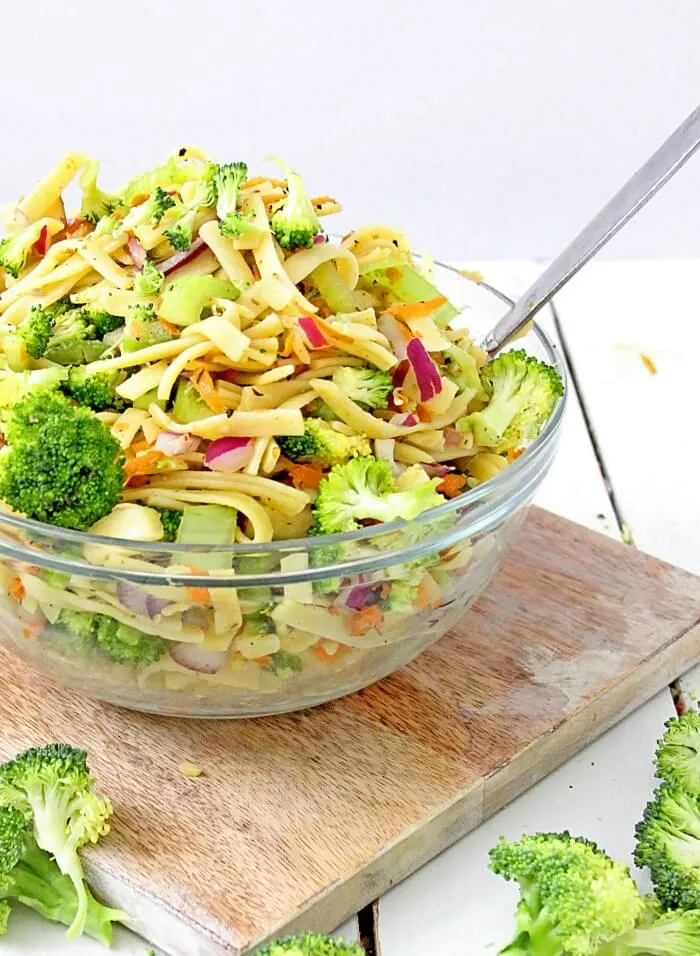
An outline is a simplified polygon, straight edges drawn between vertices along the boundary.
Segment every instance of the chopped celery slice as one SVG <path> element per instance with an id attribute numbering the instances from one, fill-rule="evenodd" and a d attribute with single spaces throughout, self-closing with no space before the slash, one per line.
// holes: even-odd
<path id="1" fill-rule="evenodd" d="M 176 543 L 186 545 L 233 545 L 237 520 L 237 513 L 234 509 L 218 505 L 189 505 L 185 507 L 177 534 Z M 191 556 L 197 567 L 207 570 L 225 570 L 232 566 L 232 554 L 197 553 Z"/>
<path id="2" fill-rule="evenodd" d="M 172 281 L 165 287 L 159 311 L 160 316 L 167 321 L 178 326 L 187 326 L 199 321 L 203 310 L 216 298 L 235 300 L 241 291 L 231 282 L 208 275 L 189 275 Z"/>
<path id="3" fill-rule="evenodd" d="M 346 313 L 355 311 L 359 308 L 354 293 L 343 279 L 332 261 L 328 261 L 319 265 L 311 274 L 311 280 L 333 313 Z"/>
<path id="4" fill-rule="evenodd" d="M 133 402 L 133 407 L 143 410 L 148 410 L 151 404 L 156 403 L 161 409 L 165 409 L 166 401 L 157 399 L 157 387 L 156 387 L 142 395 Z M 182 422 L 180 423 L 184 424 L 187 422 Z"/>
<path id="5" fill-rule="evenodd" d="M 360 267 L 360 271 L 366 281 L 377 285 L 391 292 L 399 302 L 406 303 L 428 301 L 441 296 L 439 289 L 412 267 L 397 258 L 390 258 L 370 264 L 370 268 Z M 432 316 L 437 326 L 444 327 L 458 314 L 458 310 L 448 301 L 436 309 Z"/>
<path id="6" fill-rule="evenodd" d="M 189 381 L 181 379 L 178 384 L 172 411 L 173 418 L 180 424 L 186 424 L 212 416 L 212 412 Z"/>

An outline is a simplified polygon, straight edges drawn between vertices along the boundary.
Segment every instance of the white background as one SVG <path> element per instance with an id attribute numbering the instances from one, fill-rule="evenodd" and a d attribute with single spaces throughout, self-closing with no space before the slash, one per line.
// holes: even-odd
<path id="1" fill-rule="evenodd" d="M 378 220 L 391 221 L 408 229 L 417 250 L 429 248 L 442 259 L 549 257 L 556 253 L 696 104 L 700 87 L 700 2 L 679 0 L 664 5 L 648 0 L 336 0 L 166 0 L 37 0 L 2 4 L 3 119 L 1 164 L 3 196 L 14 198 L 67 148 L 80 148 L 102 157 L 107 183 L 113 186 L 188 140 L 209 148 L 222 160 L 246 159 L 255 169 L 269 151 L 281 154 L 303 170 L 313 191 L 335 193 L 347 206 L 341 226 Z M 700 254 L 700 160 L 694 161 L 605 251 L 608 256 L 662 257 Z"/>

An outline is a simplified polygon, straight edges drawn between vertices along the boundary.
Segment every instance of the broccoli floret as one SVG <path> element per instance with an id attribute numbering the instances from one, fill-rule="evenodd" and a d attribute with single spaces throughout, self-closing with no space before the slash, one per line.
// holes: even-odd
<path id="1" fill-rule="evenodd" d="M 385 603 L 386 611 L 407 612 L 415 609 L 415 600 L 417 596 L 418 588 L 420 582 L 415 583 L 410 580 L 392 580 L 390 586 L 389 594 Z"/>
<path id="2" fill-rule="evenodd" d="M 136 276 L 134 283 L 134 291 L 139 295 L 145 296 L 156 295 L 160 292 L 164 278 L 163 274 L 151 260 L 146 259 L 141 270 Z"/>
<path id="3" fill-rule="evenodd" d="M 88 324 L 94 328 L 96 335 L 100 338 L 109 333 L 124 325 L 124 319 L 122 316 L 114 315 L 95 305 L 83 305 L 81 311 L 83 317 Z"/>
<path id="4" fill-rule="evenodd" d="M 645 919 L 634 929 L 628 931 L 595 951 L 595 956 L 695 956 L 700 950 L 700 910 L 682 912 L 671 912 L 659 915 L 652 921 Z"/>
<path id="5" fill-rule="evenodd" d="M 262 607 L 251 613 L 244 615 L 244 620 L 246 632 L 253 636 L 262 636 L 270 634 L 276 631 L 274 620 L 270 616 L 271 611 L 274 609 L 274 605 Z"/>
<path id="6" fill-rule="evenodd" d="M 299 935 L 276 941 L 267 944 L 257 951 L 253 956 L 365 956 L 364 948 L 358 943 L 347 943 L 340 939 L 335 939 L 327 935 L 314 933 L 304 933 Z"/>
<path id="7" fill-rule="evenodd" d="M 97 338 L 98 332 L 89 310 L 72 306 L 68 300 L 62 300 L 50 306 L 33 306 L 29 313 L 19 324 L 18 333 L 29 355 L 34 359 L 45 358 L 62 365 L 76 364 L 96 360 L 103 352 L 106 346 Z"/>
<path id="8" fill-rule="evenodd" d="M 247 177 L 248 172 L 247 164 L 240 162 L 218 165 L 213 174 L 213 179 L 217 195 L 216 208 L 221 234 L 229 238 L 239 238 L 253 229 L 250 219 L 238 210 L 239 194 L 240 187 Z"/>
<path id="9" fill-rule="evenodd" d="M 16 900 L 33 909 L 45 919 L 71 926 L 78 912 L 78 897 L 73 883 L 69 877 L 62 874 L 57 864 L 48 853 L 40 848 L 33 836 L 30 816 L 15 806 L 0 806 L 0 935 L 5 933 L 10 912 L 10 900 Z M 111 946 L 113 922 L 126 920 L 126 914 L 104 906 L 93 897 L 86 885 L 87 909 L 84 932 L 107 947 Z"/>
<path id="10" fill-rule="evenodd" d="M 114 389 L 123 380 L 124 376 L 120 370 L 111 370 L 91 373 L 87 366 L 72 366 L 68 372 L 68 377 L 63 386 L 63 390 L 78 403 L 99 412 L 108 409 L 121 411 L 127 406 Z"/>
<path id="11" fill-rule="evenodd" d="M 514 350 L 499 355 L 484 366 L 481 371 L 481 380 L 488 402 L 486 408 L 463 417 L 456 425 L 460 430 L 471 433 L 478 444 L 501 451 L 519 446 L 526 440 L 535 438 L 550 415 L 558 398 L 563 394 L 563 382 L 555 369 L 526 354 L 525 350 Z"/>
<path id="12" fill-rule="evenodd" d="M 140 221 L 148 221 L 155 225 L 159 225 L 167 212 L 176 206 L 176 202 L 175 198 L 165 191 L 162 187 L 158 186 L 153 192 L 147 201 L 140 207 L 135 208 L 141 212 L 137 219 Z"/>
<path id="13" fill-rule="evenodd" d="M 175 251 L 183 251 L 188 250 L 192 243 L 194 226 L 197 213 L 197 209 L 192 209 L 187 212 L 170 228 L 164 231 L 164 235 Z"/>
<path id="14" fill-rule="evenodd" d="M 35 228 L 31 226 L 15 236 L 9 237 L 0 241 L 0 268 L 16 279 L 25 267 L 38 237 Z"/>
<path id="15" fill-rule="evenodd" d="M 360 404 L 370 408 L 387 408 L 389 395 L 393 389 L 392 375 L 388 372 L 377 369 L 368 369 L 344 367 L 337 370 L 333 376 L 333 381 L 344 393 L 347 397 Z"/>
<path id="16" fill-rule="evenodd" d="M 657 894 L 663 905 L 669 908 L 700 909 L 700 798 L 674 786 L 663 783 L 645 809 L 642 821 L 637 825 L 635 859 L 639 867 L 648 867 Z"/>
<path id="17" fill-rule="evenodd" d="M 177 533 L 182 519 L 182 512 L 163 508 L 156 508 L 159 513 L 163 530 L 163 540 L 170 543 L 175 542 L 177 537 Z"/>
<path id="18" fill-rule="evenodd" d="M 110 215 L 121 203 L 120 197 L 106 193 L 98 188 L 97 181 L 100 163 L 94 160 L 89 160 L 85 165 L 79 181 L 82 192 L 80 215 L 90 223 L 95 224 L 102 218 Z"/>
<path id="19" fill-rule="evenodd" d="M 97 623 L 96 636 L 97 646 L 100 651 L 119 663 L 151 663 L 160 659 L 165 653 L 170 645 L 168 641 L 160 637 L 144 633 L 130 626 L 126 625 L 106 616 L 100 616 Z"/>
<path id="20" fill-rule="evenodd" d="M 368 439 L 362 436 L 350 437 L 336 431 L 322 419 L 307 418 L 304 422 L 304 433 L 300 436 L 278 436 L 277 440 L 284 454 L 294 462 L 312 462 L 326 468 L 344 462 L 355 456 L 367 456 L 371 454 L 371 447 Z"/>
<path id="21" fill-rule="evenodd" d="M 279 677 L 286 680 L 302 670 L 302 662 L 299 656 L 281 650 L 271 654 L 271 663 L 263 666 L 263 670 L 269 671 Z"/>
<path id="22" fill-rule="evenodd" d="M 118 501 L 124 480 L 123 461 L 119 443 L 106 426 L 89 411 L 74 405 L 58 393 L 39 390 L 30 393 L 14 406 L 9 416 L 5 435 L 9 443 L 0 460 L 0 496 L 14 509 L 37 521 L 85 531 L 99 519 L 111 511 Z"/>
<path id="23" fill-rule="evenodd" d="M 173 337 L 160 321 L 154 310 L 153 305 L 136 304 L 129 307 L 124 329 L 124 333 L 120 343 L 122 351 L 128 352 L 137 350 L 167 341 L 170 341 Z"/>
<path id="24" fill-rule="evenodd" d="M 284 250 L 291 250 L 302 247 L 311 247 L 315 236 L 321 232 L 321 227 L 315 211 L 298 173 L 291 169 L 284 163 L 279 161 L 286 171 L 287 177 L 287 197 L 282 207 L 273 214 L 270 224 L 277 241 Z"/>
<path id="25" fill-rule="evenodd" d="M 0 420 L 3 424 L 8 423 L 8 417 L 15 405 L 28 395 L 34 393 L 48 394 L 58 389 L 67 377 L 67 370 L 60 368 L 50 368 L 19 372 L 14 372 L 9 369 L 0 368 Z"/>
<path id="26" fill-rule="evenodd" d="M 18 334 L 23 342 L 28 355 L 35 359 L 41 358 L 46 351 L 54 329 L 55 319 L 50 309 L 44 308 L 39 305 L 34 305 L 18 325 Z"/>
<path id="27" fill-rule="evenodd" d="M 14 807 L 32 819 L 33 837 L 40 848 L 53 856 L 62 874 L 70 878 L 77 896 L 77 910 L 67 933 L 70 939 L 78 936 L 85 930 L 89 906 L 89 900 L 78 850 L 88 842 L 95 842 L 109 830 L 108 821 L 112 811 L 110 802 L 92 791 L 94 780 L 89 771 L 86 752 L 65 744 L 53 744 L 27 750 L 0 767 L 0 804 Z"/>
<path id="28" fill-rule="evenodd" d="M 666 732 L 657 745 L 656 764 L 657 776 L 670 784 L 679 786 L 687 791 L 700 797 L 700 714 L 693 712 L 669 719 L 666 723 Z"/>
<path id="29" fill-rule="evenodd" d="M 444 503 L 445 499 L 434 490 L 440 479 L 434 478 L 407 491 L 395 491 L 395 482 L 389 462 L 371 457 L 350 459 L 346 464 L 335 465 L 329 474 L 321 480 L 313 511 L 319 529 L 324 535 L 355 530 L 363 519 L 369 519 L 388 522 L 401 518 L 410 520 L 422 512 Z"/>
<path id="30" fill-rule="evenodd" d="M 190 204 L 192 208 L 199 207 L 211 207 L 216 205 L 218 196 L 218 192 L 216 176 L 218 167 L 216 163 L 206 163 L 196 184 L 195 192 L 191 203 Z"/>
<path id="31" fill-rule="evenodd" d="M 85 612 L 63 609 L 60 613 L 56 623 L 60 627 L 66 631 L 87 649 L 95 646 L 97 615 Z"/>
<path id="32" fill-rule="evenodd" d="M 526 956 L 591 956 L 599 952 L 600 947 L 634 928 L 644 909 L 644 904 L 626 866 L 613 861 L 593 843 L 564 834 L 537 833 L 510 844 L 503 839 L 490 852 L 492 870 L 506 879 L 517 881 L 520 885 L 521 899 L 516 912 L 516 932 L 512 944 L 501 951 Z"/>
<path id="33" fill-rule="evenodd" d="M 330 567 L 345 560 L 347 546 L 342 544 L 325 544 L 315 546 L 310 550 L 309 561 L 311 568 Z M 321 579 L 313 582 L 312 587 L 316 594 L 325 595 L 339 591 L 342 586 L 342 578 L 335 576 Z M 323 532 L 315 519 L 307 533 L 310 537 L 323 536 Z"/>

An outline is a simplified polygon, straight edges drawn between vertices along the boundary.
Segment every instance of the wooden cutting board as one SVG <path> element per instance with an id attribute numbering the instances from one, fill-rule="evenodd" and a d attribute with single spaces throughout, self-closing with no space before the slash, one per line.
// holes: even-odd
<path id="1" fill-rule="evenodd" d="M 105 898 L 136 916 L 136 930 L 173 956 L 212 956 L 248 953 L 267 937 L 300 928 L 330 930 L 498 810 L 664 686 L 700 657 L 700 579 L 543 511 L 533 508 L 498 577 L 453 632 L 400 672 L 365 691 L 313 711 L 253 721 L 180 721 L 125 712 L 63 693 L 2 650 L 0 660 L 5 675 L 0 712 L 3 757 L 27 746 L 60 738 L 87 748 L 100 785 L 116 805 L 112 834 L 88 854 L 90 878 Z M 177 767 L 185 758 L 199 764 L 206 776 L 184 780 Z"/>

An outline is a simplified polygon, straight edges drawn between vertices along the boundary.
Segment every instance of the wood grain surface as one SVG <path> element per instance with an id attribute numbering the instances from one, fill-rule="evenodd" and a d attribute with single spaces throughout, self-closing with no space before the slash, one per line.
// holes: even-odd
<path id="1" fill-rule="evenodd" d="M 497 578 L 454 630 L 404 670 L 362 692 L 312 711 L 252 721 L 180 721 L 130 713 L 62 693 L 4 650 L 0 655 L 5 677 L 0 706 L 2 755 L 55 738 L 87 747 L 102 790 L 111 796 L 116 807 L 111 836 L 87 854 L 91 880 L 110 901 L 134 914 L 137 931 L 173 956 L 213 956 L 248 953 L 267 937 L 298 928 L 330 929 L 471 829 L 561 763 L 700 657 L 700 579 L 543 511 L 532 509 Z M 206 775 L 191 781 L 182 777 L 177 768 L 185 758 L 199 765 Z"/>

